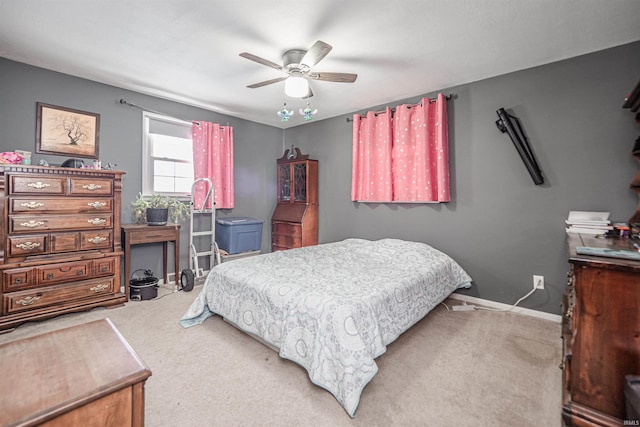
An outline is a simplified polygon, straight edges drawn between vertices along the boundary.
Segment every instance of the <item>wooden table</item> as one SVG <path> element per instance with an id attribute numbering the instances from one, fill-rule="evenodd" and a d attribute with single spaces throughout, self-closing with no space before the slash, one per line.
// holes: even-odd
<path id="1" fill-rule="evenodd" d="M 124 224 L 122 227 L 122 239 L 125 253 L 124 258 L 125 295 L 129 298 L 130 262 L 130 254 L 131 246 L 138 244 L 143 244 L 163 242 L 163 272 L 164 284 L 168 283 L 167 272 L 167 250 L 168 242 L 174 242 L 174 259 L 176 283 L 178 283 L 180 278 L 179 260 L 180 234 L 180 224 L 169 224 L 162 226 L 150 226 L 146 224 Z"/>
<path id="2" fill-rule="evenodd" d="M 0 345 L 0 377 L 6 386 L 0 388 L 0 417 L 3 426 L 26 426 L 45 425 L 49 427 L 78 426 L 101 427 L 144 426 L 144 383 L 152 373 L 114 326 L 108 318 L 91 322 Z"/>

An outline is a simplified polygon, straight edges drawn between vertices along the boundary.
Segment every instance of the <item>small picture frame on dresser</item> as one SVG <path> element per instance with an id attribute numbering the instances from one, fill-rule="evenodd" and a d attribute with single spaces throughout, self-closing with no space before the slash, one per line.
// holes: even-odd
<path id="1" fill-rule="evenodd" d="M 100 118 L 99 114 L 37 102 L 36 137 L 36 152 L 39 153 L 98 159 L 99 153 L 99 136 Z"/>

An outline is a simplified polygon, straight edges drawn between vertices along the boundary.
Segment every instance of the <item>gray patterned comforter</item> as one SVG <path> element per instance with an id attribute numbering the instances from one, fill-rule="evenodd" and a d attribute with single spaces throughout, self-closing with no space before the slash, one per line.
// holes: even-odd
<path id="1" fill-rule="evenodd" d="M 279 349 L 280 356 L 298 363 L 306 369 L 312 382 L 331 392 L 352 418 L 355 413 L 362 391 L 378 370 L 374 359 L 384 353 L 388 345 L 459 287 L 469 286 L 471 278 L 455 261 L 445 254 L 425 244 L 392 239 L 377 240 L 348 239 L 343 241 L 249 257 L 218 265 L 208 275 L 204 287 L 180 322 L 184 328 L 199 324 L 214 314 L 221 315 L 243 330 L 256 335 Z"/>

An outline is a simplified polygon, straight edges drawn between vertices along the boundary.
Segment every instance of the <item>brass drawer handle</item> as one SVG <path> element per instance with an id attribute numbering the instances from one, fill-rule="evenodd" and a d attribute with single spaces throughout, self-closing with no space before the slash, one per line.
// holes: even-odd
<path id="1" fill-rule="evenodd" d="M 24 306 L 28 306 L 33 304 L 41 298 L 40 294 L 37 296 L 29 296 L 19 300 L 16 300 L 16 304 Z"/>
<path id="2" fill-rule="evenodd" d="M 54 276 L 53 273 L 48 273 L 46 277 L 49 280 L 53 279 Z"/>
<path id="3" fill-rule="evenodd" d="M 96 201 L 88 203 L 88 206 L 92 207 L 96 209 L 106 206 L 108 204 L 105 202 Z"/>
<path id="4" fill-rule="evenodd" d="M 569 304 L 569 307 L 567 307 L 567 311 L 564 313 L 564 317 L 565 317 L 570 320 L 573 316 L 573 304 Z"/>
<path id="5" fill-rule="evenodd" d="M 91 291 L 98 292 L 102 292 L 109 288 L 109 285 L 105 284 L 101 284 L 90 288 Z"/>
<path id="6" fill-rule="evenodd" d="M 84 274 L 84 270 L 80 269 L 79 268 L 76 272 L 77 276 L 80 276 Z"/>
<path id="7" fill-rule="evenodd" d="M 26 243 L 16 244 L 15 246 L 20 249 L 27 250 L 32 250 L 41 246 L 41 244 L 36 242 L 24 242 Z"/>
<path id="8" fill-rule="evenodd" d="M 16 284 L 22 284 L 23 280 L 22 278 L 16 278 L 15 281 Z"/>
<path id="9" fill-rule="evenodd" d="M 87 240 L 91 243 L 95 244 L 99 244 L 107 240 L 107 238 L 105 237 L 100 236 L 97 236 L 90 238 Z"/>
<path id="10" fill-rule="evenodd" d="M 102 272 L 106 272 L 108 271 L 108 267 L 106 266 L 101 266 L 100 271 Z"/>
<path id="11" fill-rule="evenodd" d="M 102 188 L 102 185 L 94 184 L 88 184 L 81 187 L 84 189 L 88 189 L 86 190 L 93 191 L 98 190 Z"/>
<path id="12" fill-rule="evenodd" d="M 32 209 L 36 209 L 36 208 L 45 206 L 45 204 L 43 203 L 31 201 L 29 202 L 21 203 L 20 206 L 25 208 Z"/>
<path id="13" fill-rule="evenodd" d="M 92 218 L 94 219 L 90 219 L 87 221 L 93 225 L 99 225 L 103 224 L 107 222 L 107 220 L 102 218 Z"/>
<path id="14" fill-rule="evenodd" d="M 20 226 L 31 228 L 35 228 L 45 224 L 46 223 L 42 221 L 38 221 L 30 220 L 30 221 L 22 223 L 20 223 Z"/>
<path id="15" fill-rule="evenodd" d="M 36 182 L 28 183 L 27 186 L 33 188 L 38 189 L 42 189 L 50 187 L 50 184 L 45 183 L 38 181 Z"/>

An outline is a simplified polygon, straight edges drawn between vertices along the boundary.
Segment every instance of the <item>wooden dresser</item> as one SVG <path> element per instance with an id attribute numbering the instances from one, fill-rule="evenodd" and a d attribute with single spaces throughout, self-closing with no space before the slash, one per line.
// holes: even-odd
<path id="1" fill-rule="evenodd" d="M 0 165 L 0 214 L 2 221 L 0 232 L 0 330 L 13 328 L 23 322 L 42 319 L 73 311 L 78 311 L 98 306 L 118 305 L 126 302 L 126 296 L 121 291 L 121 236 L 120 232 L 121 180 L 124 172 L 97 170 L 44 167 L 21 165 Z"/>
<path id="2" fill-rule="evenodd" d="M 297 147 L 293 153 L 286 149 L 284 156 L 277 160 L 278 186 L 277 204 L 271 220 L 272 251 L 282 250 L 307 246 L 318 244 L 318 164 L 317 160 L 308 159 L 308 155 L 302 155 Z"/>
<path id="3" fill-rule="evenodd" d="M 597 238 L 591 235 L 568 234 L 569 278 L 562 300 L 563 310 L 562 336 L 563 342 L 563 419 L 566 425 L 585 426 L 621 426 L 625 417 L 624 377 L 629 374 L 640 375 L 640 262 L 614 258 L 580 255 L 576 253 L 576 247 L 582 246 L 614 249 L 633 250 L 633 240 Z"/>
<path id="4" fill-rule="evenodd" d="M 72 426 L 95 427 L 118 427 L 131 426 L 142 427 L 144 423 L 144 383 L 152 373 L 108 319 L 103 319 L 0 345 L 0 377 L 7 386 L 0 388 L 0 418 L 3 426 L 32 426 L 63 427 Z"/>

